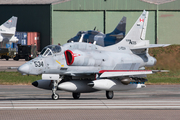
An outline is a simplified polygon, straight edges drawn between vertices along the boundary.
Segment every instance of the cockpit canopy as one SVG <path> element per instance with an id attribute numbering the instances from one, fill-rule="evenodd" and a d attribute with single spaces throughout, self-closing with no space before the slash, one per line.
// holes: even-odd
<path id="1" fill-rule="evenodd" d="M 54 54 L 57 53 L 61 52 L 61 47 L 58 45 L 49 45 L 44 48 L 43 49 L 40 54 L 40 55 L 45 56 L 49 56 Z"/>

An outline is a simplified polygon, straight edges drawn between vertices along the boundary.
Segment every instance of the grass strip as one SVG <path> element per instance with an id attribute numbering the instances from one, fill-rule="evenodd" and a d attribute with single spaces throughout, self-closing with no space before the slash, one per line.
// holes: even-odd
<path id="1" fill-rule="evenodd" d="M 25 85 L 29 85 L 33 82 L 37 80 L 40 80 L 41 79 L 41 75 L 36 76 L 34 75 L 22 75 L 18 72 L 0 72 L 0 84 L 3 85 L 21 85 L 19 84 Z M 177 72 L 161 73 L 156 73 L 151 75 L 147 75 L 148 82 L 147 80 L 146 84 L 163 84 L 161 85 L 166 84 L 166 85 L 171 84 L 180 84 L 180 71 L 175 71 Z"/>
<path id="2" fill-rule="evenodd" d="M 34 75 L 28 75 L 30 76 L 26 75 L 22 75 L 18 72 L 0 72 L 0 84 L 3 85 L 14 85 L 21 84 L 25 85 L 27 84 L 29 85 L 33 82 L 37 80 L 41 79 L 41 75 L 36 76 Z"/>

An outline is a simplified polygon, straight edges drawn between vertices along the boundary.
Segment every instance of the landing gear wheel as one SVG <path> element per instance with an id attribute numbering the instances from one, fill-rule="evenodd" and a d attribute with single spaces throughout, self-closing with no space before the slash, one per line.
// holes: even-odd
<path id="1" fill-rule="evenodd" d="M 52 99 L 54 100 L 58 100 L 59 99 L 59 95 L 57 94 L 52 94 Z"/>
<path id="2" fill-rule="evenodd" d="M 19 57 L 17 56 L 16 55 L 13 59 L 17 61 L 19 60 Z"/>
<path id="3" fill-rule="evenodd" d="M 7 62 L 9 59 L 9 57 L 7 55 L 6 58 Z"/>
<path id="4" fill-rule="evenodd" d="M 112 91 L 106 91 L 106 95 L 107 99 L 112 99 L 114 95 L 114 92 Z"/>
<path id="5" fill-rule="evenodd" d="M 72 93 L 73 98 L 75 99 L 79 99 L 80 97 L 80 93 Z"/>

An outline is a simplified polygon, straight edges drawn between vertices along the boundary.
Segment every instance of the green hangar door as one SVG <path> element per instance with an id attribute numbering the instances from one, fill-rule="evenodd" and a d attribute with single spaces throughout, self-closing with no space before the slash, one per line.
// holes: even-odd
<path id="1" fill-rule="evenodd" d="M 96 30 L 103 32 L 104 30 L 104 16 L 103 11 L 53 11 L 52 20 L 52 44 L 56 44 L 60 43 L 62 45 L 66 43 L 67 43 L 68 40 L 76 35 L 79 31 L 83 31 L 92 30 L 96 27 Z"/>
<path id="2" fill-rule="evenodd" d="M 142 13 L 144 11 L 107 11 L 105 17 L 106 15 L 106 33 L 109 33 L 113 31 L 118 24 L 124 15 L 126 18 L 126 36 L 127 34 L 137 20 Z M 151 44 L 154 44 L 155 42 L 155 13 L 154 11 L 150 11 L 148 16 L 148 20 L 146 33 L 146 37 L 145 39 L 150 41 Z"/>
<path id="3" fill-rule="evenodd" d="M 180 19 L 180 12 L 178 11 L 160 11 L 158 15 L 158 41 L 157 39 L 158 44 L 180 44 L 179 39 L 180 41 L 180 34 L 179 36 L 180 30 L 180 23 L 179 25 Z"/>

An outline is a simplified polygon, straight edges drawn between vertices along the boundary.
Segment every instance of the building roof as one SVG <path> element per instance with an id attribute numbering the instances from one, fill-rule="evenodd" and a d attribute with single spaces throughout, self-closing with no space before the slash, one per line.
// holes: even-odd
<path id="1" fill-rule="evenodd" d="M 55 4 L 66 2 L 71 0 L 0 0 L 0 5 L 8 5 L 23 4 L 48 4 L 57 3 Z"/>
<path id="2" fill-rule="evenodd" d="M 142 0 L 142 1 L 153 4 L 157 4 L 157 5 L 166 3 L 176 1 L 174 0 Z"/>
<path id="3" fill-rule="evenodd" d="M 0 0 L 0 6 L 2 4 L 3 5 L 8 4 L 6 5 L 10 5 L 13 4 L 11 5 L 18 4 L 57 4 L 69 1 L 72 1 L 70 0 Z M 153 4 L 157 4 L 157 5 L 166 3 L 176 1 L 174 0 L 140 0 L 142 1 Z"/>

